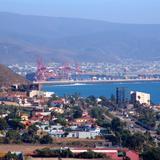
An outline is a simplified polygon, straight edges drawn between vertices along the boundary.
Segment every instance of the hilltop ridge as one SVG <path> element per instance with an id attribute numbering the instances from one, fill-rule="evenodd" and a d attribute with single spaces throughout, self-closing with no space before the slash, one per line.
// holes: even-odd
<path id="1" fill-rule="evenodd" d="M 1 22 L 0 29 L 0 62 L 5 64 L 10 63 L 14 63 L 35 62 L 38 56 L 43 57 L 46 61 L 67 62 L 107 62 L 123 62 L 123 60 L 128 58 L 135 60 L 139 59 L 144 60 L 159 60 L 160 58 L 159 54 L 160 50 L 160 25 L 152 24 L 128 24 L 112 23 L 103 21 L 83 19 L 73 18 L 66 18 L 50 17 L 40 16 L 24 15 L 0 12 L 0 18 Z"/>
<path id="2" fill-rule="evenodd" d="M 25 84 L 29 82 L 23 77 L 13 72 L 12 70 L 1 64 L 0 65 L 0 86 L 9 86 L 13 84 Z"/>

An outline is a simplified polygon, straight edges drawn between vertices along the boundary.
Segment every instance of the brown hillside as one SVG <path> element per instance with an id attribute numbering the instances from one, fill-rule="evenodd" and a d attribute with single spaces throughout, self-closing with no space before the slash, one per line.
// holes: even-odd
<path id="1" fill-rule="evenodd" d="M 29 82 L 23 77 L 13 72 L 12 70 L 1 64 L 0 65 L 0 86 L 8 86 L 14 84 L 25 84 Z"/>

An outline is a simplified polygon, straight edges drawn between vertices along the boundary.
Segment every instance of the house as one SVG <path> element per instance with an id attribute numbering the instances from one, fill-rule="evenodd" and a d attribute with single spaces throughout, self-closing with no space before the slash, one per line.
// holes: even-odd
<path id="1" fill-rule="evenodd" d="M 98 136 L 100 136 L 100 130 L 101 132 L 100 128 L 96 128 L 84 127 L 79 127 L 81 128 L 76 128 L 78 129 L 70 132 L 69 133 L 67 136 L 67 138 L 82 138 L 87 139 L 85 138 L 94 139 Z"/>
<path id="2" fill-rule="evenodd" d="M 95 132 L 87 131 L 71 131 L 73 132 L 69 132 L 69 135 L 68 133 L 67 138 L 77 138 L 88 139 L 86 138 L 91 139 L 95 139 L 98 135 L 99 137 L 99 133 Z"/>
<path id="3" fill-rule="evenodd" d="M 51 112 L 36 112 L 35 115 L 38 116 L 51 116 Z"/>
<path id="4" fill-rule="evenodd" d="M 52 92 L 44 92 L 43 95 L 45 98 L 51 98 L 52 96 L 53 95 L 56 93 Z"/>
<path id="5" fill-rule="evenodd" d="M 71 123 L 78 125 L 89 124 L 90 124 L 90 125 L 95 123 L 96 120 L 95 119 L 90 117 L 91 116 L 86 116 L 82 117 L 77 119 L 76 118 L 74 122 Z"/>
<path id="6" fill-rule="evenodd" d="M 12 106 L 18 106 L 20 105 L 16 102 L 10 101 L 1 101 L 2 106 L 3 105 Z"/>
<path id="7" fill-rule="evenodd" d="M 52 130 L 59 130 L 63 128 L 63 126 L 59 125 L 54 125 L 44 124 L 44 123 L 40 125 L 35 125 L 40 129 L 45 131 Z"/>
<path id="8" fill-rule="evenodd" d="M 37 125 L 37 126 L 41 132 L 42 131 L 48 133 L 51 137 L 55 138 L 59 138 L 64 137 L 65 133 L 63 129 L 63 126 L 59 125 L 50 125 L 52 126 L 48 125 Z"/>
<path id="9" fill-rule="evenodd" d="M 32 116 L 30 120 L 30 121 L 33 125 L 34 123 L 39 122 L 42 120 L 43 116 Z"/>
<path id="10" fill-rule="evenodd" d="M 50 105 L 52 107 L 63 107 L 64 103 L 64 100 L 62 99 L 58 100 L 53 100 Z"/>
<path id="11" fill-rule="evenodd" d="M 56 107 L 53 107 L 49 108 L 49 111 L 53 111 L 57 113 L 62 114 L 64 113 L 64 110 L 62 108 Z"/>
<path id="12" fill-rule="evenodd" d="M 62 130 L 50 130 L 52 131 L 48 132 L 49 135 L 54 138 L 60 138 L 65 137 L 65 132 Z"/>
<path id="13" fill-rule="evenodd" d="M 27 107 L 31 107 L 32 105 L 33 104 L 29 103 L 27 98 L 21 99 L 23 98 L 18 98 L 18 103 L 20 106 Z"/>
<path id="14" fill-rule="evenodd" d="M 51 118 L 51 112 L 35 112 L 34 116 L 31 117 L 30 122 L 33 124 L 37 122 L 47 122 L 48 124 L 48 122 Z"/>
<path id="15" fill-rule="evenodd" d="M 40 95 L 43 93 L 38 90 L 31 90 L 28 94 L 29 97 L 31 98 L 40 96 Z"/>

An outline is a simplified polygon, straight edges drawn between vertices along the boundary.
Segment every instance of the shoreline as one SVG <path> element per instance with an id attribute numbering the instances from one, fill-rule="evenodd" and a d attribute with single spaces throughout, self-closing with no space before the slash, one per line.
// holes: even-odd
<path id="1" fill-rule="evenodd" d="M 52 81 L 45 81 L 33 82 L 33 84 L 46 85 L 52 85 L 56 84 L 54 85 L 69 84 L 94 84 L 98 83 L 96 84 L 103 83 L 120 83 L 131 82 L 135 83 L 133 82 L 160 82 L 160 79 L 119 79 L 115 80 L 74 80 L 76 81 L 72 80 L 74 81 L 70 80 L 66 80 Z"/>

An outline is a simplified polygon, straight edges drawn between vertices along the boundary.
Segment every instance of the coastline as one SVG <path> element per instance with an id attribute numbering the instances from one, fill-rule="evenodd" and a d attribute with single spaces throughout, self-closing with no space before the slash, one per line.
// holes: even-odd
<path id="1" fill-rule="evenodd" d="M 120 83 L 131 82 L 135 83 L 133 82 L 160 82 L 160 79 L 118 79 L 116 80 L 67 80 L 51 81 L 41 81 L 33 82 L 33 84 L 46 85 L 55 85 L 53 84 L 57 85 L 60 84 L 58 85 L 65 84 L 92 84 L 96 83 L 94 84 L 98 83 L 96 84 L 101 83 Z"/>

